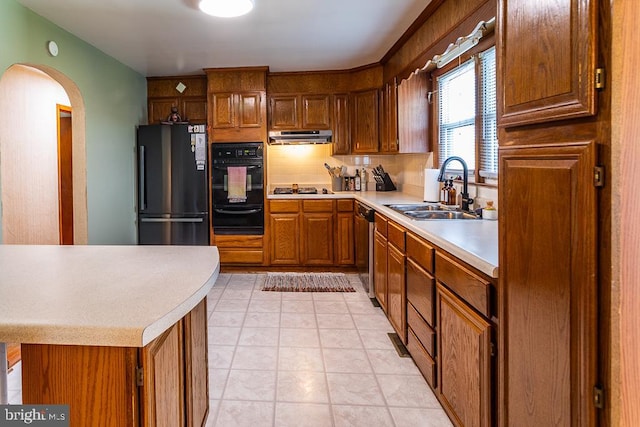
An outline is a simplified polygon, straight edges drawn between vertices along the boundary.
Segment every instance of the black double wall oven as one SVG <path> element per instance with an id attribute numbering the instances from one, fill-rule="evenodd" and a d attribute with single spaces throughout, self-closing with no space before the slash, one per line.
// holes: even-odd
<path id="1" fill-rule="evenodd" d="M 215 235 L 264 235 L 264 169 L 263 142 L 247 142 L 245 143 L 211 143 L 212 205 L 212 223 Z"/>

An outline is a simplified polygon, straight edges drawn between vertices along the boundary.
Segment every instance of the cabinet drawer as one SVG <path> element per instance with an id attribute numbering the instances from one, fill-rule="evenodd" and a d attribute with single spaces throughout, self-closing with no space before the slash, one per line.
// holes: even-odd
<path id="1" fill-rule="evenodd" d="M 219 248 L 220 262 L 224 264 L 242 264 L 261 265 L 263 262 L 263 251 L 256 249 L 247 249 L 243 250 Z"/>
<path id="2" fill-rule="evenodd" d="M 406 233 L 406 255 L 411 258 L 424 269 L 433 274 L 433 265 L 434 261 L 433 258 L 434 248 L 427 243 L 427 242 L 411 233 Z"/>
<path id="3" fill-rule="evenodd" d="M 435 332 L 427 323 L 416 310 L 410 302 L 407 306 L 407 319 L 408 325 L 412 330 L 424 348 L 432 358 L 436 355 L 435 340 Z"/>
<path id="4" fill-rule="evenodd" d="M 270 212 L 285 213 L 297 213 L 299 210 L 299 202 L 296 200 L 270 200 Z"/>
<path id="5" fill-rule="evenodd" d="M 490 317 L 490 305 L 489 300 L 491 283 L 473 272 L 466 267 L 437 251 L 435 264 L 437 280 L 445 285 L 486 317 Z"/>
<path id="6" fill-rule="evenodd" d="M 303 200 L 303 212 L 333 212 L 333 200 Z"/>
<path id="7" fill-rule="evenodd" d="M 419 342 L 411 328 L 409 328 L 408 331 L 407 346 L 406 346 L 414 361 L 431 388 L 435 390 L 437 385 L 436 362 L 429 355 Z"/>
<path id="8" fill-rule="evenodd" d="M 375 227 L 378 232 L 383 236 L 386 238 L 387 236 L 387 218 L 381 215 L 376 212 L 375 215 Z"/>
<path id="9" fill-rule="evenodd" d="M 342 212 L 350 212 L 354 210 L 353 200 L 349 199 L 339 199 L 336 201 L 337 205 L 337 211 Z"/>
<path id="10" fill-rule="evenodd" d="M 388 241 L 398 248 L 404 253 L 405 249 L 405 229 L 399 225 L 391 221 L 388 221 L 387 231 L 387 235 Z"/>
<path id="11" fill-rule="evenodd" d="M 215 235 L 214 241 L 216 246 L 219 248 L 263 248 L 263 236 L 255 236 L 247 235 L 249 236 L 229 235 Z"/>
<path id="12" fill-rule="evenodd" d="M 406 281 L 407 285 L 407 299 L 415 308 L 418 312 L 427 322 L 432 327 L 435 323 L 435 312 L 434 308 L 435 294 L 435 281 L 432 276 L 411 259 L 407 259 Z"/>

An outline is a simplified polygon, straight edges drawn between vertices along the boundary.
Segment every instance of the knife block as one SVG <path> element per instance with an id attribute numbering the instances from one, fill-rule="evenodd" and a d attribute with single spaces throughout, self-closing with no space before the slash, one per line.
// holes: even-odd
<path id="1" fill-rule="evenodd" d="M 396 188 L 390 177 L 388 173 L 384 173 L 381 177 L 383 181 L 376 181 L 376 191 L 394 191 L 397 189 Z"/>

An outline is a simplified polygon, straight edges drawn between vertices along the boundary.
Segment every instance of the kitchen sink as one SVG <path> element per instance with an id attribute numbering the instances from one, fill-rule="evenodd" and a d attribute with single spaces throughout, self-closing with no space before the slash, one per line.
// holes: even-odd
<path id="1" fill-rule="evenodd" d="M 480 219 L 476 214 L 456 210 L 443 209 L 442 205 L 438 205 L 396 204 L 394 205 L 385 205 L 388 207 L 412 219 L 419 220 L 431 220 L 454 219 Z"/>

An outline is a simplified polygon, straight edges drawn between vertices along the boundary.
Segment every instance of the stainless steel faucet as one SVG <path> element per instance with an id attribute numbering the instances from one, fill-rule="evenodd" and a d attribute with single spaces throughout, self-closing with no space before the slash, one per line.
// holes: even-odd
<path id="1" fill-rule="evenodd" d="M 455 156 L 451 156 L 444 161 L 440 169 L 437 181 L 441 182 L 445 182 L 445 178 L 444 176 L 447 165 L 452 161 L 457 160 L 462 164 L 463 168 L 463 190 L 461 194 L 462 206 L 462 211 L 469 211 L 469 206 L 473 203 L 473 199 L 469 198 L 468 189 L 468 168 L 466 163 L 461 157 Z"/>

